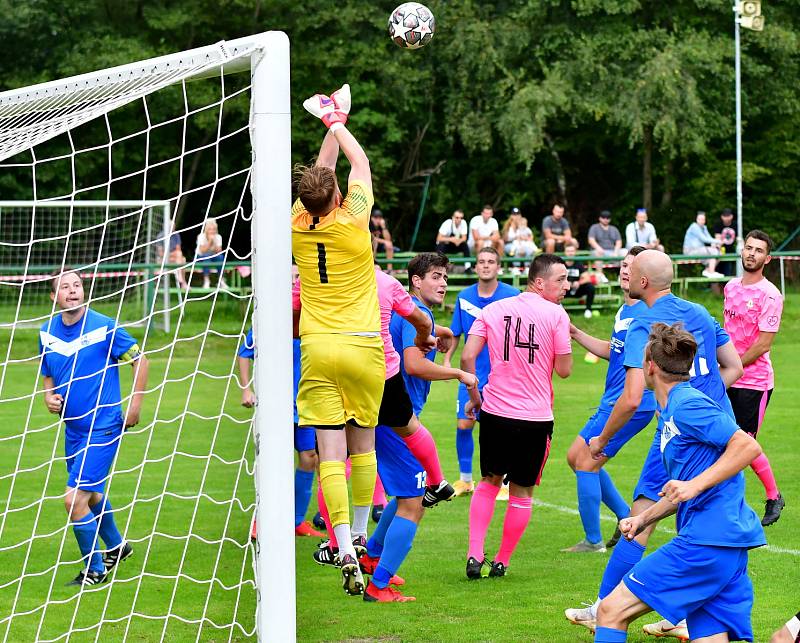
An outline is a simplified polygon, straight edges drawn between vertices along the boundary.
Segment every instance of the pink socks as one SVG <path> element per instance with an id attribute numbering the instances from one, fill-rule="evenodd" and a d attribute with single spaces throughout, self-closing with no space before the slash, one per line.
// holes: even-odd
<path id="1" fill-rule="evenodd" d="M 468 557 L 472 557 L 481 562 L 485 558 L 484 545 L 487 530 L 492 519 L 497 495 L 500 488 L 481 480 L 475 489 L 470 504 L 469 527 L 469 544 Z"/>
<path id="2" fill-rule="evenodd" d="M 431 486 L 437 486 L 444 478 L 441 467 L 435 442 L 429 431 L 420 423 L 418 430 L 411 435 L 403 438 L 407 446 L 416 459 L 422 464 L 427 474 L 427 484 Z"/>
<path id="3" fill-rule="evenodd" d="M 330 547 L 334 549 L 338 549 L 338 542 L 335 534 L 332 528 L 329 514 L 322 490 L 321 484 L 318 484 L 317 497 L 320 514 L 324 521 L 330 542 Z"/>
<path id="4" fill-rule="evenodd" d="M 511 556 L 515 549 L 527 526 L 531 516 L 532 510 L 532 498 L 526 498 L 510 495 L 504 522 L 502 541 L 498 554 L 495 558 L 495 562 L 500 562 L 507 567 Z"/>
<path id="5" fill-rule="evenodd" d="M 773 500 L 778 498 L 779 492 L 774 475 L 771 468 L 768 458 L 763 453 L 751 462 L 751 467 L 764 486 L 767 499 Z"/>

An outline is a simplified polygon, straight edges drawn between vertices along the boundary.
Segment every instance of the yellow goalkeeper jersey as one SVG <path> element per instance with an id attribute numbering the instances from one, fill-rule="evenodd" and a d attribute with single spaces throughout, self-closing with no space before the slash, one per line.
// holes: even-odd
<path id="1" fill-rule="evenodd" d="M 374 199 L 370 189 L 361 181 L 352 181 L 348 187 L 348 193 L 341 205 L 323 217 L 312 216 L 298 199 L 292 207 L 292 250 L 302 284 L 301 297 L 300 336 L 317 333 L 380 333 L 381 328 L 369 220 Z"/>

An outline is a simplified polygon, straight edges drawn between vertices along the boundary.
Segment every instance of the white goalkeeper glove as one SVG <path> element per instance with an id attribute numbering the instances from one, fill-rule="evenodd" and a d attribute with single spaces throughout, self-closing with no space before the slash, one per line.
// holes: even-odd
<path id="1" fill-rule="evenodd" d="M 303 107 L 311 114 L 321 119 L 323 123 L 332 131 L 334 131 L 346 123 L 351 105 L 350 89 L 348 84 L 345 84 L 330 97 L 323 94 L 316 94 L 303 102 Z"/>

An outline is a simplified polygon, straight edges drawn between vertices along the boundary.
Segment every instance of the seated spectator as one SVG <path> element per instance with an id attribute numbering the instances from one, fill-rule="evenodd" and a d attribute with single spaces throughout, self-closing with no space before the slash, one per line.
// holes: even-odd
<path id="1" fill-rule="evenodd" d="M 588 242 L 593 254 L 600 257 L 608 257 L 619 256 L 622 252 L 622 240 L 621 235 L 617 227 L 611 224 L 611 213 L 607 210 L 603 210 L 598 217 L 598 223 L 593 224 L 590 228 L 588 234 Z"/>
<path id="2" fill-rule="evenodd" d="M 469 225 L 469 232 L 468 243 L 470 250 L 474 253 L 484 247 L 494 247 L 500 257 L 504 255 L 504 244 L 499 232 L 499 226 L 497 221 L 493 215 L 493 206 L 486 204 L 483 208 L 480 214 L 472 218 Z"/>
<path id="3" fill-rule="evenodd" d="M 436 240 L 436 250 L 444 254 L 452 254 L 461 253 L 466 257 L 470 256 L 469 246 L 467 242 L 468 236 L 468 226 L 464 218 L 464 212 L 458 209 L 453 212 L 451 217 L 443 222 L 439 229 Z"/>
<path id="4" fill-rule="evenodd" d="M 660 242 L 657 236 L 654 226 L 648 222 L 648 216 L 646 208 L 639 208 L 636 213 L 634 222 L 629 223 L 626 227 L 626 249 L 630 249 L 635 246 L 641 246 L 647 249 L 655 249 L 664 252 L 664 247 Z"/>
<path id="5" fill-rule="evenodd" d="M 720 243 L 720 253 L 733 256 L 737 255 L 736 248 L 737 241 L 735 225 L 733 220 L 734 214 L 730 208 L 724 208 L 720 214 L 720 218 L 713 228 L 714 237 Z M 720 261 L 718 267 L 718 271 L 727 276 L 731 276 L 735 274 L 736 268 L 736 261 Z"/>
<path id="6" fill-rule="evenodd" d="M 575 246 L 567 245 L 564 250 L 566 267 L 567 267 L 567 277 L 570 287 L 569 291 L 564 297 L 577 298 L 585 297 L 585 308 L 584 315 L 587 319 L 592 317 L 592 307 L 595 295 L 595 286 L 593 285 L 585 264 L 574 260 L 576 252 Z"/>
<path id="7" fill-rule="evenodd" d="M 394 248 L 392 238 L 388 230 L 388 226 L 380 209 L 373 208 L 369 224 L 369 229 L 372 235 L 373 253 L 383 252 L 387 260 L 391 260 L 394 255 Z M 390 271 L 394 268 L 391 263 L 388 263 L 385 268 Z"/>
<path id="8" fill-rule="evenodd" d="M 197 236 L 195 256 L 195 261 L 200 264 L 211 262 L 222 262 L 225 258 L 225 254 L 222 248 L 222 237 L 219 233 L 217 224 L 215 218 L 209 217 L 206 221 L 202 232 Z M 203 288 L 210 288 L 210 276 L 211 268 L 202 267 L 203 279 Z M 218 284 L 220 288 L 228 288 L 219 270 L 215 268 L 215 272 L 219 275 Z"/>
<path id="9" fill-rule="evenodd" d="M 549 253 L 564 252 L 565 248 L 571 246 L 577 249 L 579 245 L 578 241 L 572 236 L 569 223 L 564 214 L 565 211 L 563 205 L 556 203 L 552 209 L 552 214 L 544 218 L 542 224 L 542 233 L 544 252 Z"/>
<path id="10" fill-rule="evenodd" d="M 506 244 L 506 252 L 511 256 L 519 258 L 527 258 L 531 257 L 538 252 L 538 248 L 535 243 L 533 237 L 533 233 L 525 217 L 519 217 L 519 224 L 514 233 L 513 241 L 509 244 Z"/>
<path id="11" fill-rule="evenodd" d="M 180 234 L 174 231 L 174 221 L 171 221 L 171 232 L 168 243 L 168 254 L 166 263 L 170 264 L 174 264 L 182 266 L 187 262 L 182 252 L 181 241 Z M 164 233 L 163 230 L 157 235 L 156 252 L 156 262 L 161 263 L 164 256 Z M 188 284 L 185 277 L 185 271 L 180 267 L 175 273 L 175 278 L 180 288 L 188 289 Z"/>
<path id="12" fill-rule="evenodd" d="M 522 216 L 519 208 L 513 207 L 510 212 L 509 216 L 504 223 L 501 232 L 501 236 L 503 240 L 506 253 L 508 253 L 517 233 Z"/>
<path id="13" fill-rule="evenodd" d="M 685 234 L 683 245 L 683 254 L 688 255 L 704 256 L 711 255 L 718 255 L 720 243 L 710 234 L 706 225 L 706 213 L 702 211 L 697 211 L 696 220 L 689 226 Z M 703 277 L 713 278 L 725 276 L 715 270 L 718 261 L 715 257 L 704 261 L 705 268 L 702 272 Z"/>

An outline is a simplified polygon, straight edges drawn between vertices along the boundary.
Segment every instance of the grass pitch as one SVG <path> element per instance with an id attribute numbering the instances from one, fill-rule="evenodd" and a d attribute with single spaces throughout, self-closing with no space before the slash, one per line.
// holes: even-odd
<path id="1" fill-rule="evenodd" d="M 113 582 L 84 593 L 78 602 L 74 588 L 63 587 L 77 572 L 77 550 L 72 533 L 64 533 L 63 484 L 62 440 L 40 397 L 29 399 L 37 374 L 33 362 L 8 365 L 0 397 L 0 503 L 5 514 L 0 551 L 0 640 L 57 639 L 75 641 L 140 641 L 253 641 L 255 596 L 248 539 L 253 486 L 248 469 L 252 456 L 246 410 L 240 407 L 238 390 L 230 378 L 237 341 L 210 335 L 205 339 L 180 342 L 168 364 L 166 353 L 153 354 L 150 385 L 161 387 L 147 398 L 140 428 L 126 435 L 111 488 L 118 522 L 136 547 L 136 556 L 122 564 Z M 460 498 L 426 512 L 410 555 L 399 573 L 408 580 L 404 592 L 417 597 L 416 603 L 377 605 L 343 595 L 337 571 L 315 565 L 311 558 L 317 540 L 297 539 L 297 633 L 301 641 L 534 641 L 542 643 L 592 641 L 590 633 L 565 621 L 562 609 L 593 601 L 608 554 L 567 555 L 558 551 L 581 539 L 574 478 L 565 461 L 566 450 L 600 398 L 606 366 L 583 363 L 583 350 L 575 348 L 575 372 L 567 381 L 556 380 L 556 421 L 553 445 L 528 531 L 518 547 L 505 578 L 468 582 L 464 576 L 469 498 Z M 800 301 L 794 292 L 789 297 L 773 352 L 777 384 L 760 437 L 788 504 L 780 521 L 766 531 L 770 546 L 752 552 L 750 570 L 757 595 L 753 616 L 756 641 L 764 641 L 800 607 L 800 490 L 796 462 L 800 439 L 796 431 Z M 436 437 L 446 475 L 457 478 L 455 447 L 455 383 L 435 383 L 423 420 Z M 624 495 L 632 493 L 651 434 L 647 429 L 607 466 Z M 36 354 L 36 331 L 16 332 L 11 348 L 12 360 Z M 204 330 L 206 309 L 199 305 L 188 308 L 179 335 L 185 337 Z M 242 326 L 239 310 L 217 310 L 211 328 L 233 334 Z M 499 546 L 505 505 L 500 502 L 486 542 L 491 557 Z M 763 488 L 748 472 L 748 500 L 760 515 L 763 508 Z M 610 316 L 575 322 L 601 337 L 609 332 Z M 653 547 L 672 537 L 675 522 L 670 518 L 657 532 Z M 701 300 L 720 319 L 721 298 L 709 295 Z M 629 641 L 650 640 L 639 632 L 646 617 L 631 627 Z M 168 338 L 155 333 L 147 348 L 166 345 Z M 614 524 L 606 511 L 602 529 L 609 536 Z M 213 627 L 236 620 L 241 626 L 230 630 Z M 130 380 L 127 367 L 123 372 L 123 386 Z M 11 335 L 4 334 L 0 345 L 7 346 Z M 438 321 L 447 323 L 449 317 L 438 312 Z M 24 443 L 18 435 L 28 426 Z"/>

